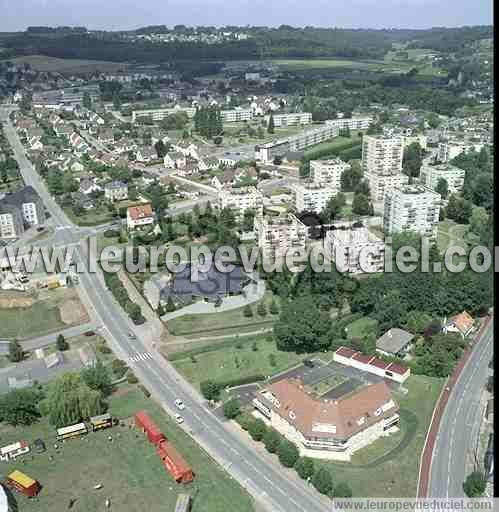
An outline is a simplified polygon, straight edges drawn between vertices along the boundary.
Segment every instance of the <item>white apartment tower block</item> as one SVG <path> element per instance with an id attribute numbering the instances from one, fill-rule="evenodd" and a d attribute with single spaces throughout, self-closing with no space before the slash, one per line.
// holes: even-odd
<path id="1" fill-rule="evenodd" d="M 334 224 L 331 229 L 327 231 L 324 241 L 324 245 L 325 253 L 331 261 L 334 261 L 338 270 L 342 272 L 347 272 L 352 274 L 371 273 L 383 271 L 384 263 L 385 246 L 383 241 L 372 233 L 360 222 L 344 222 Z"/>
<path id="2" fill-rule="evenodd" d="M 288 250 L 304 251 L 306 239 L 306 226 L 292 214 L 276 216 L 259 216 L 255 217 L 254 225 L 259 248 L 260 248 L 264 259 L 271 260 L 281 258 L 285 256 Z"/>
<path id="3" fill-rule="evenodd" d="M 387 192 L 384 205 L 384 229 L 386 234 L 398 233 L 408 231 L 414 232 L 422 236 L 427 236 L 431 238 L 436 238 L 439 218 L 441 199 L 440 195 L 428 188 L 422 185 L 408 185 L 392 189 Z"/>
<path id="4" fill-rule="evenodd" d="M 253 186 L 251 186 L 238 188 L 224 187 L 218 191 L 218 205 L 220 209 L 228 208 L 233 209 L 238 217 L 242 216 L 245 210 L 254 210 L 257 215 L 262 215 L 263 211 L 263 194 Z"/>
<path id="5" fill-rule="evenodd" d="M 350 169 L 351 165 L 338 158 L 325 160 L 314 160 L 310 161 L 310 178 L 317 183 L 324 183 L 335 190 L 338 194 L 341 190 L 341 176 L 343 172 Z"/>
<path id="6" fill-rule="evenodd" d="M 402 173 L 402 164 L 404 143 L 402 137 L 398 136 L 376 135 L 367 135 L 363 137 L 362 152 L 362 168 L 365 176 L 369 183 L 372 199 L 375 201 L 383 201 L 385 197 L 385 193 L 394 187 L 403 185 L 408 182 L 408 177 Z"/>
<path id="7" fill-rule="evenodd" d="M 339 190 L 324 182 L 318 183 L 311 180 L 301 180 L 299 183 L 293 184 L 292 188 L 294 193 L 295 205 L 296 210 L 299 212 L 305 211 L 319 213 L 325 208 L 328 202 L 333 196 L 337 194 Z"/>

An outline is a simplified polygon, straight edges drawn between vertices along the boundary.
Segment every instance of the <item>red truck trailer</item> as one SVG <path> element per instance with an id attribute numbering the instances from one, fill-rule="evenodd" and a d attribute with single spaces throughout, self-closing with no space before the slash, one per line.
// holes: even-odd
<path id="1" fill-rule="evenodd" d="M 159 428 L 144 411 L 140 411 L 135 414 L 135 422 L 136 426 L 142 430 L 146 435 L 149 441 L 156 446 L 160 442 L 166 438 Z"/>
<path id="2" fill-rule="evenodd" d="M 189 483 L 193 481 L 194 475 L 192 470 L 185 460 L 167 440 L 162 440 L 156 447 L 157 452 L 166 468 L 175 480 L 180 483 Z"/>
<path id="3" fill-rule="evenodd" d="M 40 490 L 40 486 L 38 482 L 32 478 L 18 470 L 14 470 L 13 472 L 8 475 L 6 482 L 8 486 L 29 497 L 33 497 L 37 495 Z"/>

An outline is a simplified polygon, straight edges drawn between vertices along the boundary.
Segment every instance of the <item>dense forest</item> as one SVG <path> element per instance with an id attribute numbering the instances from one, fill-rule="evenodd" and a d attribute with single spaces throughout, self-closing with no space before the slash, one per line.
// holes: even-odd
<path id="1" fill-rule="evenodd" d="M 209 59 L 300 58 L 331 57 L 357 59 L 382 59 L 393 43 L 408 43 L 413 47 L 422 47 L 448 52 L 457 51 L 481 39 L 492 37 L 492 27 L 486 26 L 455 28 L 436 28 L 428 30 L 389 30 L 321 28 L 282 26 L 278 28 L 255 27 L 233 28 L 247 33 L 252 37 L 241 41 L 225 41 L 219 44 L 186 43 L 174 42 L 163 44 L 154 44 L 146 42 L 130 42 L 119 38 L 121 32 L 104 32 L 97 37 L 80 29 L 69 31 L 67 27 L 58 31 L 54 29 L 40 30 L 42 27 L 31 27 L 29 31 L 1 37 L 4 46 L 20 53 L 37 53 L 60 58 L 101 59 L 120 62 L 137 61 L 145 63 L 158 63 L 171 60 Z M 213 26 L 205 29 L 213 31 Z"/>

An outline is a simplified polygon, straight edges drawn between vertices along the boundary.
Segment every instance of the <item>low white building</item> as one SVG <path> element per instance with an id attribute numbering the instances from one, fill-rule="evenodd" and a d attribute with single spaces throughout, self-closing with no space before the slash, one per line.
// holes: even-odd
<path id="1" fill-rule="evenodd" d="M 341 177 L 343 173 L 351 168 L 350 164 L 345 162 L 339 158 L 333 158 L 335 159 L 321 160 L 314 160 L 310 161 L 310 178 L 317 183 L 325 183 L 336 191 L 335 193 L 339 193 L 341 190 Z"/>
<path id="2" fill-rule="evenodd" d="M 259 247 L 263 258 L 268 260 L 281 258 L 285 256 L 290 249 L 305 250 L 306 236 L 306 226 L 292 214 L 287 215 L 271 216 L 255 216 L 254 225 Z"/>
<path id="3" fill-rule="evenodd" d="M 411 373 L 410 369 L 400 364 L 386 362 L 377 357 L 364 354 L 347 347 L 342 346 L 336 350 L 333 356 L 333 361 L 343 365 L 352 367 L 362 371 L 374 374 L 385 379 L 392 380 L 399 383 L 405 382 Z"/>
<path id="4" fill-rule="evenodd" d="M 439 219 L 441 200 L 441 195 L 422 185 L 404 185 L 406 186 L 390 189 L 386 195 L 384 205 L 384 215 L 383 220 L 385 233 L 389 234 L 409 231 L 414 232 L 422 236 L 427 236 L 433 239 L 436 238 Z"/>
<path id="5" fill-rule="evenodd" d="M 284 379 L 273 383 L 257 394 L 253 401 L 254 408 L 267 419 L 272 427 L 297 446 L 301 456 L 324 459 L 348 461 L 355 452 L 380 438 L 397 431 L 399 422 L 399 407 L 393 398 L 389 387 L 384 381 L 360 389 L 336 399 L 322 399 L 307 391 L 302 382 L 294 379 Z"/>
<path id="6" fill-rule="evenodd" d="M 114 181 L 107 183 L 104 187 L 105 197 L 112 201 L 117 201 L 124 200 L 128 198 L 128 186 L 126 183 L 119 181 Z"/>
<path id="7" fill-rule="evenodd" d="M 336 126 L 339 130 L 343 130 L 347 129 L 352 130 L 364 130 L 368 128 L 372 124 L 373 120 L 373 116 L 354 116 L 349 118 L 344 118 L 344 117 L 332 120 L 327 120 L 326 124 L 333 126 Z"/>
<path id="8" fill-rule="evenodd" d="M 471 152 L 473 151 L 478 152 L 484 147 L 484 144 L 480 143 L 459 142 L 455 141 L 451 141 L 447 142 L 443 142 L 439 143 L 438 147 L 437 160 L 443 163 L 449 162 L 461 154 Z"/>
<path id="9" fill-rule="evenodd" d="M 237 217 L 241 217 L 246 210 L 254 210 L 257 215 L 263 215 L 263 195 L 255 186 L 248 186 L 246 187 L 224 187 L 219 190 L 218 195 L 218 205 L 220 209 L 228 208 L 234 210 Z"/>
<path id="10" fill-rule="evenodd" d="M 281 127 L 301 125 L 307 125 L 312 123 L 312 114 L 309 112 L 303 112 L 301 113 L 294 113 L 272 114 L 273 119 L 275 127 Z M 264 119 L 268 126 L 270 115 L 266 115 Z"/>
<path id="11" fill-rule="evenodd" d="M 338 270 L 342 272 L 347 272 L 353 274 L 382 272 L 384 267 L 385 246 L 383 241 L 372 233 L 361 222 L 345 222 L 333 224 L 332 229 L 327 231 L 324 241 L 325 254 L 335 263 Z"/>
<path id="12" fill-rule="evenodd" d="M 221 113 L 222 121 L 228 123 L 233 122 L 237 122 L 250 121 L 253 117 L 253 111 L 251 108 L 245 109 L 239 107 L 234 109 L 228 110 L 222 110 Z"/>
<path id="13" fill-rule="evenodd" d="M 294 204 L 297 211 L 300 212 L 305 211 L 318 213 L 322 212 L 331 198 L 338 193 L 338 190 L 325 182 L 320 183 L 310 180 L 301 180 L 297 183 L 293 183 L 291 188 L 292 188 L 294 195 Z"/>
<path id="14" fill-rule="evenodd" d="M 440 179 L 443 179 L 447 182 L 449 194 L 462 192 L 465 178 L 465 170 L 459 168 L 448 164 L 429 165 L 423 164 L 420 171 L 420 181 L 430 189 L 435 190 Z"/>

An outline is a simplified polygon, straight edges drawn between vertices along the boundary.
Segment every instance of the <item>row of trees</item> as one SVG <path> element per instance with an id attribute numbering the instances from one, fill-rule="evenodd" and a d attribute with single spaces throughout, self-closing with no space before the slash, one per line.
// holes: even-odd
<path id="1" fill-rule="evenodd" d="M 142 314 L 141 307 L 130 299 L 127 291 L 117 274 L 113 273 L 104 272 L 104 277 L 106 285 L 120 305 L 130 317 L 135 324 L 138 325 L 145 323 L 145 319 Z"/>
<path id="2" fill-rule="evenodd" d="M 332 497 L 352 497 L 352 491 L 346 482 L 340 482 L 336 485 L 334 485 L 331 473 L 325 466 L 317 467 L 313 459 L 308 457 L 301 457 L 298 449 L 296 445 L 286 439 L 274 429 L 269 427 L 260 419 L 253 418 L 252 416 L 242 413 L 239 401 L 236 399 L 230 399 L 223 405 L 224 415 L 229 419 L 235 419 L 245 431 L 247 431 L 254 441 L 263 443 L 268 452 L 276 455 L 280 463 L 287 468 L 294 468 L 299 476 L 304 480 L 311 482 L 314 487 L 322 494 Z"/>
<path id="3" fill-rule="evenodd" d="M 198 108 L 197 109 L 194 118 L 194 130 L 200 135 L 208 138 L 212 138 L 223 134 L 223 123 L 220 109 L 214 106 L 203 106 Z"/>

